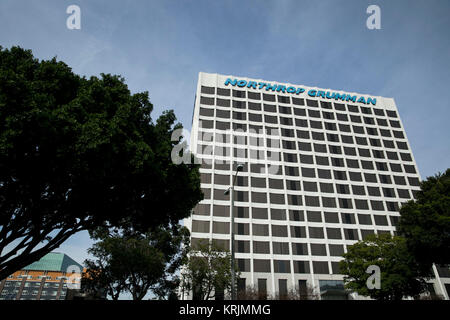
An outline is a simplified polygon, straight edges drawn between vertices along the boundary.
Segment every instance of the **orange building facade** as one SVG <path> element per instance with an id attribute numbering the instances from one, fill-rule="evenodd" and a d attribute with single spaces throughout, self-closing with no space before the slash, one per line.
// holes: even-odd
<path id="1" fill-rule="evenodd" d="M 83 267 L 71 258 L 64 254 L 60 253 L 49 253 L 40 260 L 11 275 L 7 278 L 0 281 L 0 300 L 65 300 L 67 295 L 68 289 L 79 289 L 81 277 L 83 272 Z"/>

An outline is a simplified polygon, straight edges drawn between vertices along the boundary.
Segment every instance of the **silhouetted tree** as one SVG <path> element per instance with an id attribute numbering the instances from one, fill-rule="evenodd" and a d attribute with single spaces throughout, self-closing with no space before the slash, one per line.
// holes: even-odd
<path id="1" fill-rule="evenodd" d="M 344 279 L 346 288 L 356 292 L 361 295 L 370 297 L 379 300 L 398 300 L 408 296 L 415 296 L 425 291 L 426 287 L 425 281 L 420 276 L 420 272 L 418 264 L 415 260 L 414 256 L 408 251 L 405 238 L 399 237 L 393 237 L 389 234 L 381 234 L 379 235 L 369 235 L 365 240 L 357 242 L 347 248 L 347 253 L 343 254 L 344 259 L 339 263 L 340 272 L 345 275 Z M 368 288 L 367 281 L 371 274 L 366 272 L 371 264 L 380 267 L 380 288 Z"/>
<path id="2" fill-rule="evenodd" d="M 160 225 L 176 224 L 181 219 L 189 216 L 191 210 L 202 198 L 198 165 L 183 164 L 175 165 L 171 159 L 171 152 L 177 141 L 171 141 L 172 132 L 180 127 L 172 110 L 165 112 L 154 123 L 150 115 L 153 107 L 148 98 L 148 92 L 131 94 L 123 78 L 106 74 L 88 79 L 77 75 L 64 63 L 55 59 L 39 61 L 33 57 L 31 51 L 12 46 L 11 50 L 0 48 L 0 280 L 39 259 L 49 252 L 57 248 L 72 235 L 82 230 L 92 230 L 99 226 L 119 226 L 126 222 L 142 232 Z"/>
<path id="3" fill-rule="evenodd" d="M 412 253 L 420 264 L 422 271 L 425 275 L 429 274 L 433 263 L 442 264 L 450 264 L 450 168 L 443 174 L 438 174 L 421 182 L 421 190 L 416 193 L 416 200 L 412 200 L 403 205 L 400 209 L 401 218 L 397 227 L 399 234 L 405 237 L 408 248 Z"/>

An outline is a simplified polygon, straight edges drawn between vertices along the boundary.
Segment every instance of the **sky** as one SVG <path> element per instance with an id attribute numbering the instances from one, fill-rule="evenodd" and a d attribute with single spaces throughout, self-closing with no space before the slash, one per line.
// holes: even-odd
<path id="1" fill-rule="evenodd" d="M 214 1 L 192 0 L 136 0 L 108 1 L 42 0 L 38 1 L 0 0 L 0 46 L 8 48 L 16 45 L 32 50 L 36 58 L 49 59 L 55 56 L 69 65 L 75 73 L 89 77 L 105 73 L 123 75 L 132 93 L 147 91 L 154 106 L 154 120 L 163 110 L 174 109 L 178 119 L 186 129 L 190 130 L 198 72 L 209 72 L 317 87 L 394 98 L 422 178 L 444 171 L 449 167 L 450 153 L 450 103 L 448 97 L 450 78 L 450 1 L 411 1 L 317 0 L 313 1 L 291 0 L 230 0 Z M 70 238 L 58 251 L 66 253 L 81 264 L 88 256 L 86 250 L 92 243 L 86 231 Z M 68 29 L 66 23 L 70 15 L 65 12 L 69 5 L 78 5 L 81 11 L 81 29 Z M 367 29 L 366 22 L 370 15 L 366 11 L 369 5 L 378 5 L 381 13 L 381 29 Z"/>

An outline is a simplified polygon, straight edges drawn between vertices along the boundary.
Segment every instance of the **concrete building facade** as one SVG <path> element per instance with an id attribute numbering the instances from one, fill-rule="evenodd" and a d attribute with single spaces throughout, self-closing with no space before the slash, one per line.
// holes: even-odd
<path id="1" fill-rule="evenodd" d="M 190 140 L 190 149 L 201 162 L 201 185 L 205 197 L 185 222 L 190 231 L 193 244 L 204 239 L 212 240 L 230 250 L 230 197 L 223 194 L 231 186 L 237 164 L 244 164 L 244 170 L 239 172 L 235 189 L 235 240 L 236 260 L 241 272 L 240 288 L 253 287 L 272 295 L 284 294 L 293 289 L 302 291 L 312 288 L 317 292 L 343 291 L 343 280 L 338 264 L 348 246 L 370 234 L 395 233 L 401 203 L 413 199 L 419 188 L 420 176 L 401 120 L 394 99 L 369 95 L 218 74 L 199 73 Z M 450 284 L 449 278 L 433 285 L 437 292 L 448 298 L 444 288 Z"/>

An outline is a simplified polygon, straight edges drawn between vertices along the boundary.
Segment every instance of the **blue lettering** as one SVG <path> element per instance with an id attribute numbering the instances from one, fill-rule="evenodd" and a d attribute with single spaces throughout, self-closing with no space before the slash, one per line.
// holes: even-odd
<path id="1" fill-rule="evenodd" d="M 308 91 L 308 95 L 312 97 L 315 97 L 316 96 L 316 92 L 318 91 L 312 89 Z"/>
<path id="2" fill-rule="evenodd" d="M 348 95 L 347 94 L 346 101 L 351 101 L 356 102 L 356 96 L 352 96 Z"/>
<path id="3" fill-rule="evenodd" d="M 283 91 L 281 92 L 285 93 L 286 87 L 284 85 L 280 85 L 278 86 L 276 91 L 278 92 Z"/>
<path id="4" fill-rule="evenodd" d="M 249 81 L 247 86 L 248 88 L 253 87 L 255 89 L 257 89 L 256 85 L 258 84 L 254 81 Z"/>
<path id="5" fill-rule="evenodd" d="M 326 98 L 331 99 L 333 99 L 335 97 L 335 93 L 334 93 L 331 95 L 330 96 L 331 92 L 327 91 L 326 96 Z"/>
<path id="6" fill-rule="evenodd" d="M 376 105 L 376 98 L 370 98 L 370 96 L 367 100 L 367 104 L 372 103 L 374 105 Z"/>
<path id="7" fill-rule="evenodd" d="M 239 87 L 243 87 L 246 86 L 247 82 L 246 80 L 239 80 L 237 83 L 237 84 Z"/>
<path id="8" fill-rule="evenodd" d="M 257 83 L 259 84 L 259 89 L 265 88 L 263 87 L 267 85 L 267 84 L 262 82 Z"/>
<path id="9" fill-rule="evenodd" d="M 237 81 L 236 79 L 232 80 L 229 78 L 225 81 L 225 85 L 226 85 L 230 84 L 234 86 L 236 85 Z"/>
<path id="10" fill-rule="evenodd" d="M 318 91 L 317 93 L 317 97 L 321 97 L 325 98 L 325 92 L 323 91 Z"/>
<path id="11" fill-rule="evenodd" d="M 288 87 L 286 91 L 289 93 L 295 93 L 296 92 L 296 88 L 291 86 L 292 87 Z"/>
<path id="12" fill-rule="evenodd" d="M 266 89 L 266 91 L 270 91 L 269 90 L 275 91 L 277 87 L 276 83 L 275 85 L 274 83 L 273 85 L 267 84 Z"/>
<path id="13" fill-rule="evenodd" d="M 345 100 L 346 96 L 345 94 L 340 95 L 339 93 L 335 93 L 335 100 L 341 99 L 343 101 Z"/>
<path id="14" fill-rule="evenodd" d="M 245 87 L 256 89 L 262 89 L 265 87 L 267 92 L 270 90 L 278 92 L 300 94 L 306 91 L 304 88 L 296 88 L 292 86 L 287 87 L 283 85 L 272 84 L 261 82 L 250 81 L 227 78 L 225 82 L 225 86 L 231 85 L 234 86 Z M 376 98 L 367 97 L 369 98 L 360 97 L 357 101 L 357 96 L 348 94 L 341 94 L 334 92 L 311 89 L 306 93 L 311 97 L 318 97 L 337 100 L 357 102 L 360 103 L 376 105 Z"/>

